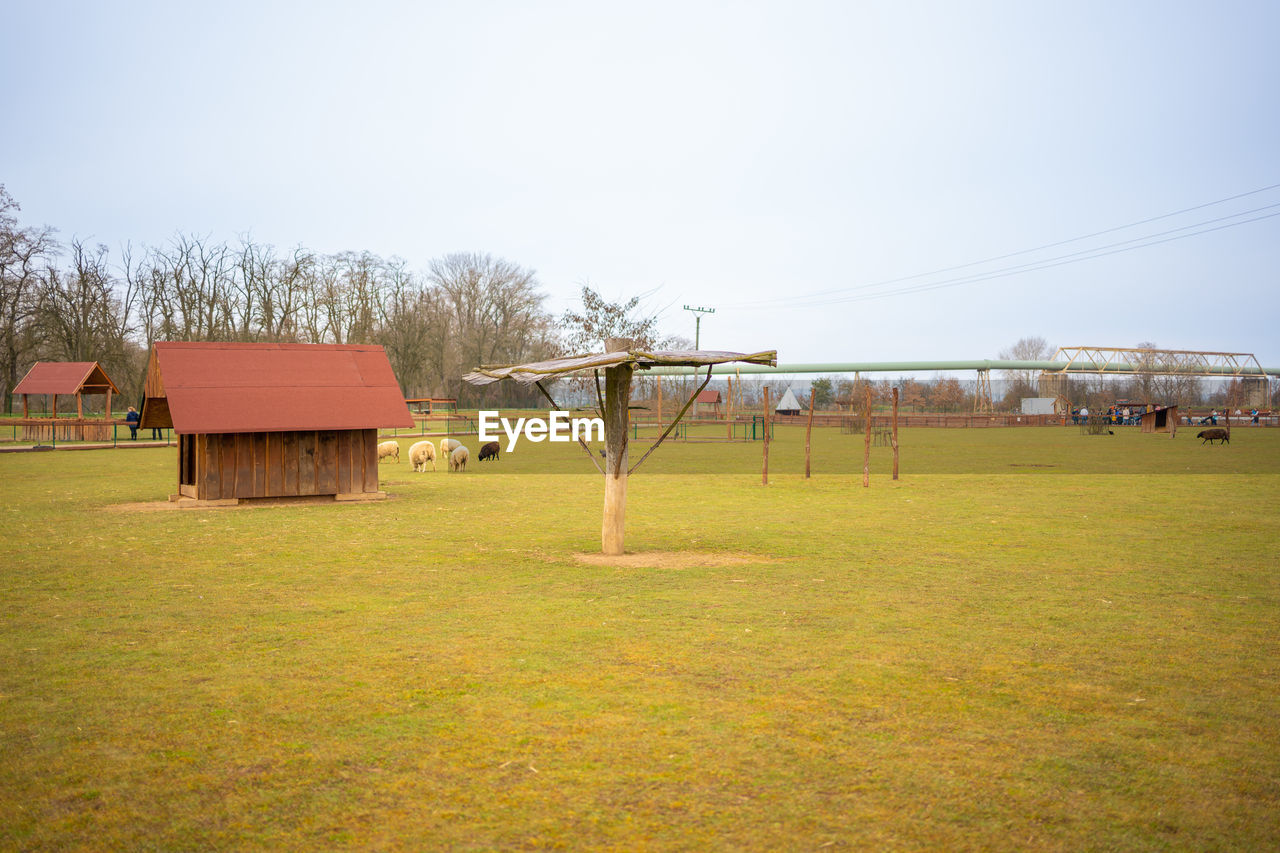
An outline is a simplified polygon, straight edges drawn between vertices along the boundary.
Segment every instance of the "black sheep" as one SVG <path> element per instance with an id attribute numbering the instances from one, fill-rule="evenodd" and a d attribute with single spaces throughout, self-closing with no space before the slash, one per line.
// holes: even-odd
<path id="1" fill-rule="evenodd" d="M 497 461 L 499 460 L 499 444 L 496 440 L 485 444 L 481 448 L 479 454 L 478 461 L 483 461 L 490 459 Z"/>
<path id="2" fill-rule="evenodd" d="M 1211 428 L 1197 432 L 1197 437 L 1202 438 L 1202 445 L 1206 442 L 1221 441 L 1228 444 L 1230 440 L 1230 433 L 1229 429 L 1219 428 Z"/>

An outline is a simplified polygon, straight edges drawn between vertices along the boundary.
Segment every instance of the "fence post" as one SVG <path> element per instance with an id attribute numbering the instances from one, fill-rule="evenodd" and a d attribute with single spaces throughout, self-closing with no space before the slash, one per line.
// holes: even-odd
<path id="1" fill-rule="evenodd" d="M 814 410 L 814 398 L 815 396 L 811 386 L 810 391 L 810 402 L 805 440 L 805 478 L 809 480 L 811 471 L 811 456 L 810 452 L 811 446 L 811 434 Z"/>
<path id="2" fill-rule="evenodd" d="M 765 385 L 763 391 L 763 454 L 762 485 L 768 486 L 768 458 L 770 438 L 769 435 L 769 422 L 768 418 L 769 406 L 769 387 Z"/>
<path id="3" fill-rule="evenodd" d="M 899 389 L 894 386 L 892 396 L 892 429 L 891 440 L 893 452 L 892 475 L 893 480 L 898 480 L 899 474 L 899 454 L 898 431 L 899 397 Z"/>
<path id="4" fill-rule="evenodd" d="M 872 393 L 870 385 L 867 383 L 865 393 L 865 408 L 866 412 L 865 421 L 864 454 L 863 477 L 863 484 L 864 488 L 869 487 L 869 466 L 872 428 L 871 426 L 872 406 Z"/>

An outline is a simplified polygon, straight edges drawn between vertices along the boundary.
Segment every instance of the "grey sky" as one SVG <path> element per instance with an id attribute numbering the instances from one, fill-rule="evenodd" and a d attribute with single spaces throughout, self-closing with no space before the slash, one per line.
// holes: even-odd
<path id="1" fill-rule="evenodd" d="M 1280 365 L 1280 187 L 1125 230 L 944 273 L 926 274 L 1063 241 L 1280 184 L 1280 2 L 875 2 L 609 3 L 177 2 L 8 3 L 0 67 L 8 94 L 0 146 L 0 180 L 22 206 L 21 221 L 111 246 L 162 243 L 177 232 L 333 251 L 353 249 L 403 257 L 417 270 L 449 251 L 490 252 L 536 270 L 554 313 L 571 305 L 582 282 L 617 300 L 644 292 L 666 330 L 694 337 L 686 303 L 718 308 L 702 325 L 702 345 L 728 349 L 777 348 L 783 362 L 989 358 L 1024 335 L 1040 335 L 1055 345 L 1129 346 L 1149 340 L 1171 348 L 1253 351 L 1266 366 Z M 1179 228 L 1156 245 L 1121 244 L 1104 257 L 1045 267 L 1056 258 Z M 1043 267 L 967 282 L 1018 264 Z"/>

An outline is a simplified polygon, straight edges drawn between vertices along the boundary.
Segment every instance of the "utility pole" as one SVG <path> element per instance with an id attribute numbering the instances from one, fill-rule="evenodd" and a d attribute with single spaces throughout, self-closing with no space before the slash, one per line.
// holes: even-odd
<path id="1" fill-rule="evenodd" d="M 715 308 L 693 307 L 684 304 L 683 309 L 690 311 L 695 313 L 695 350 L 700 349 L 700 322 L 702 313 L 711 314 L 715 313 Z"/>

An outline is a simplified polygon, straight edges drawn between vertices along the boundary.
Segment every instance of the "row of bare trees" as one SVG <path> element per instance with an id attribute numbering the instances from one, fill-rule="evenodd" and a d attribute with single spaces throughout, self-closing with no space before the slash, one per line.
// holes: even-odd
<path id="1" fill-rule="evenodd" d="M 233 244 L 179 233 L 162 247 L 125 247 L 116 259 L 106 247 L 75 240 L 62 247 L 50 228 L 20 227 L 17 204 L 0 185 L 0 391 L 6 404 L 17 381 L 36 360 L 100 362 L 128 400 L 139 397 L 152 342 L 206 340 L 260 342 L 372 343 L 384 345 L 406 396 L 455 396 L 466 406 L 503 393 L 505 403 L 527 396 L 506 384 L 477 389 L 462 382 L 461 375 L 476 365 L 530 360 L 555 355 L 561 346 L 555 320 L 543 308 L 544 296 L 533 272 L 513 263 L 481 253 L 457 253 L 433 260 L 425 273 L 410 272 L 405 261 L 364 252 L 319 253 L 300 247 L 283 252 L 245 236 Z"/>

